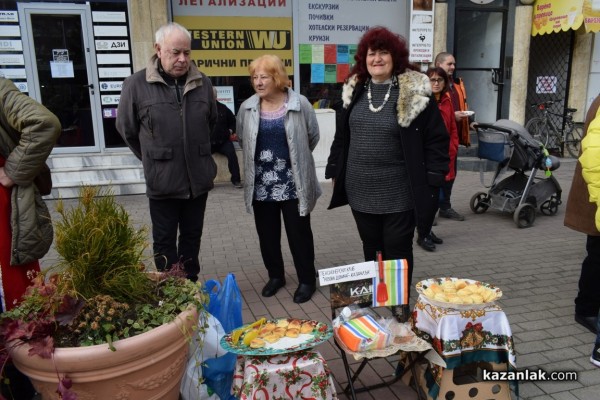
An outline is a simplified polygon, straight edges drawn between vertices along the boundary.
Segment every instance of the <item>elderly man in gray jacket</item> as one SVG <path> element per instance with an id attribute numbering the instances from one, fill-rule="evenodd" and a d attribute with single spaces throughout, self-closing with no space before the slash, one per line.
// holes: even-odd
<path id="1" fill-rule="evenodd" d="M 188 278 L 195 281 L 200 270 L 199 255 L 204 216 L 208 193 L 213 187 L 213 181 L 216 175 L 216 166 L 211 155 L 210 133 L 215 123 L 217 114 L 211 81 L 190 61 L 191 39 L 189 31 L 175 22 L 160 27 L 156 34 L 155 53 L 145 69 L 134 74 L 125 80 L 123 85 L 116 123 L 117 129 L 135 155 L 142 161 L 146 182 L 152 224 L 153 246 L 157 270 L 169 269 L 178 262 L 182 262 Z"/>

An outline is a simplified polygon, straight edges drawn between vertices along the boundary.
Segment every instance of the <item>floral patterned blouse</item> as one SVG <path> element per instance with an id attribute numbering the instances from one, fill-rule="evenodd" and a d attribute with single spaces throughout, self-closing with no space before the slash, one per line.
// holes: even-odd
<path id="1" fill-rule="evenodd" d="M 284 104 L 278 111 L 261 111 L 254 159 L 256 172 L 254 190 L 254 200 L 259 201 L 283 201 L 297 199 L 297 195 L 294 181 L 285 129 L 285 117 L 288 104 Z"/>

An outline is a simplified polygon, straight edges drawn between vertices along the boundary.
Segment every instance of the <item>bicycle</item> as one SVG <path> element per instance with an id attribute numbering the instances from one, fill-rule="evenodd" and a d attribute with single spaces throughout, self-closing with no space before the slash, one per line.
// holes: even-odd
<path id="1" fill-rule="evenodd" d="M 583 133 L 583 123 L 577 123 L 573 121 L 573 114 L 578 110 L 573 108 L 566 108 L 566 114 L 555 113 L 547 109 L 554 104 L 563 101 L 559 99 L 552 101 L 552 100 L 540 103 L 533 103 L 531 107 L 543 112 L 542 117 L 534 117 L 528 121 L 525 127 L 531 135 L 549 149 L 558 148 L 562 157 L 564 157 L 565 148 L 572 157 L 579 158 L 580 144 Z M 550 116 L 559 117 L 563 122 L 564 129 L 559 129 L 557 125 Z"/>

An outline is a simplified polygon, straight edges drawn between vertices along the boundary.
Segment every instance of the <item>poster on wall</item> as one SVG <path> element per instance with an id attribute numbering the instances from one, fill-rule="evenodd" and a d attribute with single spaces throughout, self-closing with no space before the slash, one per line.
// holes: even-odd
<path id="1" fill-rule="evenodd" d="M 217 98 L 216 100 L 225 105 L 231 110 L 231 112 L 235 114 L 234 97 L 234 91 L 233 86 L 214 86 L 217 92 Z"/>
<path id="2" fill-rule="evenodd" d="M 382 2 L 376 2 L 368 0 L 351 0 L 340 2 L 334 2 L 326 0 L 298 0 L 298 32 L 299 64 L 310 64 L 311 72 L 310 83 L 335 83 L 342 82 L 347 76 L 354 62 L 354 56 L 356 52 L 356 46 L 363 34 L 373 26 L 384 26 L 406 38 L 408 33 L 407 0 L 393 0 Z"/>
<path id="3" fill-rule="evenodd" d="M 584 16 L 582 10 L 584 0 L 571 0 L 567 1 L 545 0 L 536 0 L 533 9 L 532 35 L 535 36 L 539 34 L 557 33 L 561 31 L 566 31 L 570 29 L 576 30 L 581 26 L 584 21 Z"/>
<path id="4" fill-rule="evenodd" d="M 434 18 L 434 0 L 411 0 L 410 42 L 409 49 L 409 61 L 414 62 L 429 63 L 433 61 Z"/>
<path id="5" fill-rule="evenodd" d="M 600 32 L 600 1 L 596 0 L 584 0 L 583 3 L 582 10 L 584 17 L 584 22 L 586 33 L 593 32 Z"/>
<path id="6" fill-rule="evenodd" d="M 293 70 L 293 54 L 291 1 L 264 2 L 262 6 L 249 2 L 244 6 L 226 2 L 218 7 L 216 2 L 188 1 L 172 1 L 173 20 L 190 30 L 192 37 L 191 59 L 201 71 L 210 76 L 248 76 L 248 65 L 256 58 L 265 54 L 275 54 L 282 59 L 289 70 Z"/>
<path id="7" fill-rule="evenodd" d="M 557 76 L 536 76 L 536 94 L 553 94 L 557 92 L 558 80 Z"/>

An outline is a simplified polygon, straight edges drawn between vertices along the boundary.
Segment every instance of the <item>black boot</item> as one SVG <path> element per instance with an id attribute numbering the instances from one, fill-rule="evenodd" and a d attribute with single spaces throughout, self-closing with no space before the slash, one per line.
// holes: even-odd
<path id="1" fill-rule="evenodd" d="M 436 247 L 431 238 L 428 234 L 427 236 L 423 237 L 420 237 L 417 239 L 417 243 L 420 247 L 429 252 L 432 252 L 436 250 Z"/>

